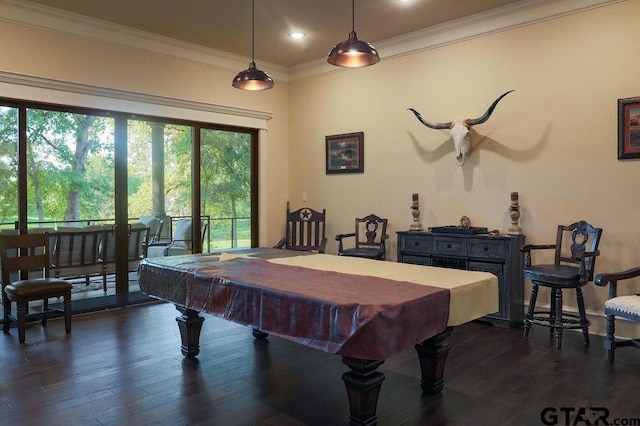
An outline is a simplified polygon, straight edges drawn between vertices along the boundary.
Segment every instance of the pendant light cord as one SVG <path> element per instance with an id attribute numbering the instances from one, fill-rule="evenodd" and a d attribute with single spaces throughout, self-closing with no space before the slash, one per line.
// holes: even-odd
<path id="1" fill-rule="evenodd" d="M 242 71 L 233 79 L 232 84 L 233 87 L 244 90 L 252 90 L 250 91 L 271 89 L 274 85 L 273 79 L 265 72 L 258 69 L 255 63 L 255 0 L 252 0 L 252 4 L 251 37 L 252 37 L 251 44 L 251 62 L 248 69 Z"/>
<path id="2" fill-rule="evenodd" d="M 355 0 L 352 0 L 352 32 L 355 32 Z"/>
<path id="3" fill-rule="evenodd" d="M 252 62 L 255 62 L 255 0 L 252 0 Z"/>

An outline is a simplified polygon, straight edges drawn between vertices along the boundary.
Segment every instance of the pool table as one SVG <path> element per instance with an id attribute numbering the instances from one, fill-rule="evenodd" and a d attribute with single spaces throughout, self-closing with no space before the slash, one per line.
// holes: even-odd
<path id="1" fill-rule="evenodd" d="M 203 312 L 251 327 L 256 338 L 261 339 L 274 335 L 332 354 L 339 355 L 349 368 L 343 375 L 350 406 L 350 425 L 372 425 L 377 423 L 376 411 L 378 396 L 385 375 L 376 369 L 387 358 L 397 354 L 409 345 L 415 345 L 421 367 L 421 387 L 424 392 L 434 394 L 442 389 L 444 382 L 444 368 L 449 347 L 445 340 L 454 327 L 498 310 L 498 279 L 493 274 L 312 253 L 265 248 L 255 248 L 215 253 L 143 259 L 139 266 L 139 283 L 142 291 L 155 298 L 174 303 L 180 314 L 177 319 L 182 341 L 181 349 L 184 356 L 193 357 L 199 354 L 199 341 L 203 318 L 199 313 Z"/>

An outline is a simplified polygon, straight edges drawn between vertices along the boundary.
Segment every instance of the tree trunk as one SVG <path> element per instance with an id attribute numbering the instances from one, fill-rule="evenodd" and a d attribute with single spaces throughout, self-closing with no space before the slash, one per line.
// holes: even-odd
<path id="1" fill-rule="evenodd" d="M 78 116 L 78 120 L 76 132 L 76 145 L 75 156 L 73 166 L 73 178 L 69 190 L 67 201 L 67 205 L 64 221 L 80 220 L 80 190 L 83 186 L 83 182 L 86 174 L 86 164 L 90 147 L 89 134 L 89 129 L 97 117 L 93 116 Z"/>
<path id="2" fill-rule="evenodd" d="M 231 197 L 232 217 L 232 248 L 234 248 L 238 247 L 238 240 L 237 219 L 236 202 L 235 197 Z"/>
<path id="3" fill-rule="evenodd" d="M 28 170 L 30 179 L 34 189 L 35 203 L 39 222 L 44 222 L 44 211 L 39 177 L 38 174 L 38 168 L 35 163 L 34 156 L 31 151 L 27 157 L 29 162 Z M 26 146 L 30 149 L 31 143 Z"/>

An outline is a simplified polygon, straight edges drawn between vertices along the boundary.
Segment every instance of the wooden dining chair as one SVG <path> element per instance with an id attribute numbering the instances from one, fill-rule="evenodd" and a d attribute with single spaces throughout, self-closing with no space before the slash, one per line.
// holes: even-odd
<path id="1" fill-rule="evenodd" d="M 361 218 L 355 218 L 355 232 L 344 234 L 338 234 L 335 238 L 338 243 L 338 254 L 342 256 L 359 257 L 380 260 L 386 259 L 386 241 L 389 237 L 386 232 L 388 220 L 373 214 Z M 344 242 L 348 240 L 353 242 L 350 247 L 346 247 Z"/>
<path id="2" fill-rule="evenodd" d="M 284 249 L 300 251 L 312 251 L 320 253 L 325 253 L 327 240 L 325 234 L 325 226 L 326 212 L 323 208 L 322 212 L 305 207 L 294 211 L 290 211 L 290 205 L 287 201 L 286 222 L 286 227 L 285 236 L 273 247 Z"/>
<path id="3" fill-rule="evenodd" d="M 4 314 L 3 332 L 9 333 L 11 321 L 17 322 L 20 343 L 25 343 L 25 333 L 29 302 L 38 300 L 42 300 L 41 323 L 45 328 L 48 315 L 57 310 L 49 308 L 49 298 L 62 298 L 66 333 L 71 333 L 71 295 L 72 285 L 67 281 L 61 279 L 49 277 L 50 256 L 49 233 L 41 233 L 14 235 L 0 235 L 0 255 L 2 282 L 2 295 Z M 11 302 L 16 302 L 17 312 L 15 318 L 11 313 Z M 38 277 L 29 278 L 29 273 Z"/>

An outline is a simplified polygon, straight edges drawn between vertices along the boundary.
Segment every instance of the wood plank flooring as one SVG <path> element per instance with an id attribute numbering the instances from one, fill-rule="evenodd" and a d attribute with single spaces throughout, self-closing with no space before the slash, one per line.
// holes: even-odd
<path id="1" fill-rule="evenodd" d="M 254 341 L 251 329 L 206 315 L 201 338 L 201 352 L 197 359 L 184 359 L 180 352 L 179 334 L 175 319 L 178 313 L 172 305 L 158 303 L 73 316 L 73 334 L 65 335 L 61 320 L 51 320 L 45 330 L 35 323 L 28 326 L 25 346 L 17 343 L 17 329 L 8 335 L 0 334 L 0 425 L 348 425 L 348 401 L 341 375 L 347 370 L 340 358 L 272 336 L 266 341 Z M 379 369 L 386 375 L 378 403 L 378 425 L 542 425 L 541 411 L 550 406 L 558 419 L 546 416 L 546 424 L 590 424 L 576 419 L 577 409 L 586 408 L 584 417 L 594 424 L 596 416 L 589 407 L 603 407 L 609 410 L 609 425 L 617 418 L 640 425 L 640 351 L 630 348 L 620 349 L 614 366 L 605 364 L 601 337 L 593 336 L 590 348 L 583 348 L 581 333 L 565 333 L 562 351 L 555 350 L 547 329 L 533 327 L 528 341 L 521 338 L 521 329 L 507 330 L 473 322 L 455 329 L 449 341 L 452 346 L 445 373 L 445 388 L 439 396 L 422 395 L 419 385 L 419 364 L 413 347 L 386 361 Z"/>

